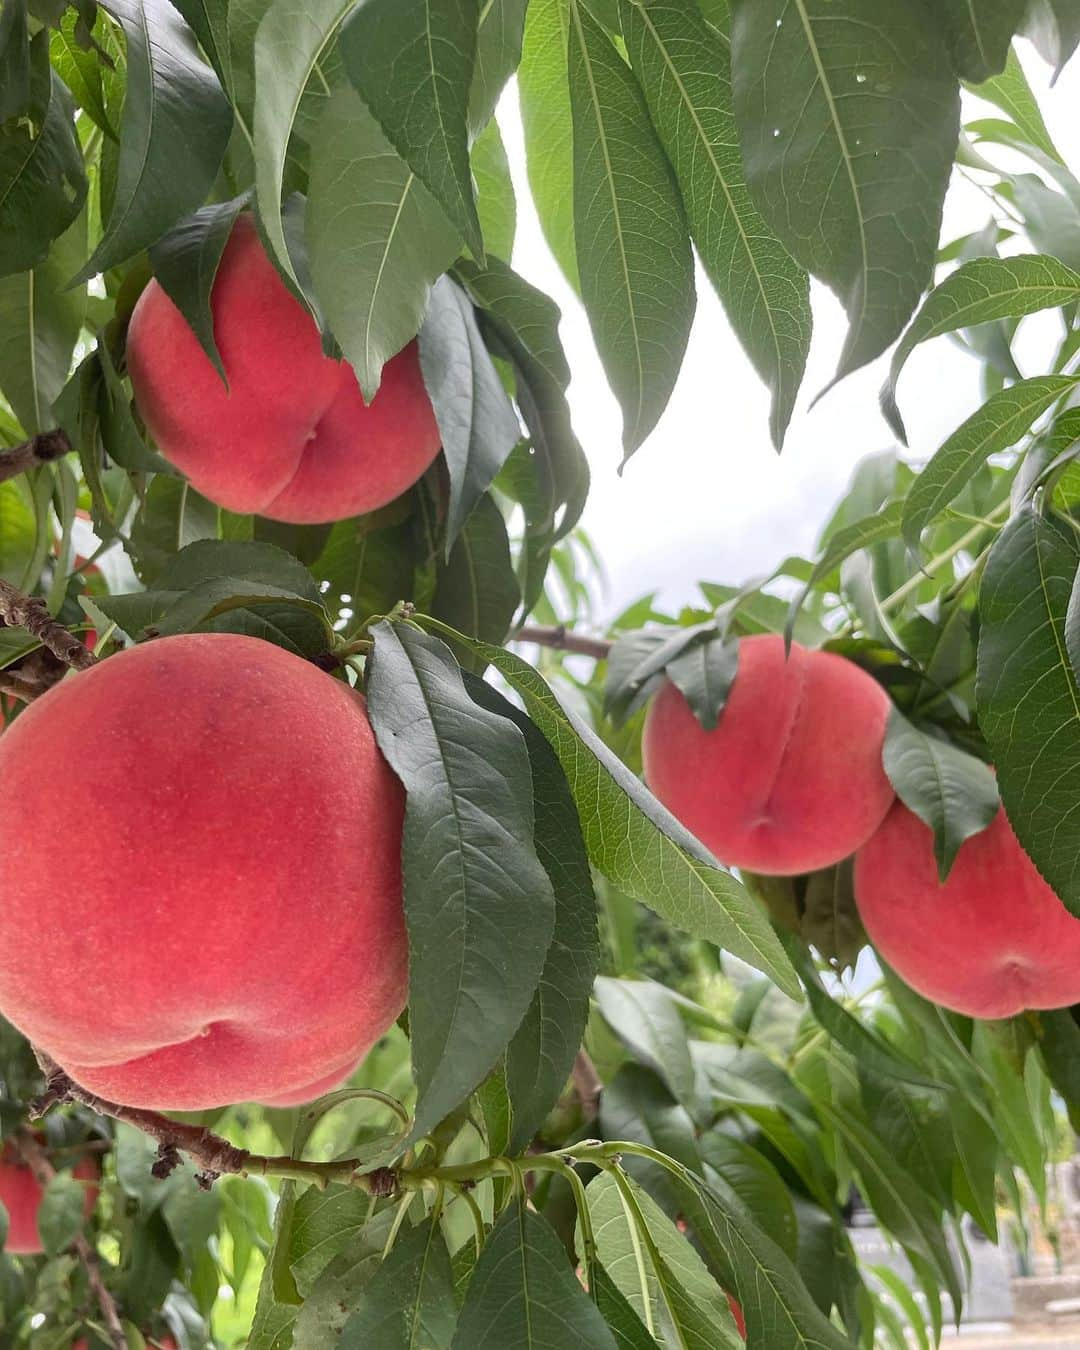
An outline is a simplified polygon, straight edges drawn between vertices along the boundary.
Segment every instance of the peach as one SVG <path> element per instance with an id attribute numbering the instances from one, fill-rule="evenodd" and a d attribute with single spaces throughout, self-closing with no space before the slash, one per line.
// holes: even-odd
<path id="1" fill-rule="evenodd" d="M 858 851 L 855 869 L 855 899 L 865 930 L 878 952 L 906 983 L 929 1000 L 969 1016 L 992 1019 L 1009 1018 L 1026 1009 L 1054 1009 L 1080 1002 L 1080 921 L 1069 914 L 1020 846 L 1002 808 L 987 828 L 963 843 L 944 884 L 938 880 L 931 829 L 898 801 L 877 833 Z"/>
<path id="2" fill-rule="evenodd" d="M 781 636 L 763 635 L 741 639 L 737 674 L 715 729 L 704 730 L 676 685 L 666 681 L 650 705 L 645 722 L 642 746 L 646 781 L 659 800 L 722 862 L 768 875 L 796 875 L 821 869 L 848 857 L 875 831 L 895 798 L 880 756 L 891 702 L 883 689 L 863 670 L 836 654 L 808 650 L 794 642 L 787 658 Z"/>
<path id="3" fill-rule="evenodd" d="M 0 1199 L 8 1213 L 9 1229 L 4 1251 L 18 1255 L 40 1254 L 45 1250 L 38 1229 L 37 1219 L 43 1195 L 43 1190 L 30 1168 L 19 1156 L 10 1140 L 0 1149 Z M 95 1158 L 88 1156 L 79 1159 L 72 1170 L 72 1175 L 79 1180 L 95 1183 L 100 1179 L 100 1168 Z M 96 1202 L 98 1187 L 93 1183 L 85 1188 L 84 1213 L 88 1218 Z"/>
<path id="4" fill-rule="evenodd" d="M 342 1082 L 400 1013 L 407 994 L 407 950 L 399 872 L 404 792 L 376 746 L 361 695 L 298 657 L 266 642 L 230 633 L 164 637 L 119 653 L 57 686 L 29 706 L 0 740 L 0 801 L 4 854 L 0 884 L 0 1011 L 84 1087 L 108 1099 L 155 1109 L 199 1110 L 242 1100 L 301 1103 Z M 68 763 L 76 746 L 81 770 L 58 792 L 48 766 Z M 54 839 L 80 864 L 74 888 L 55 859 Z"/>
<path id="5" fill-rule="evenodd" d="M 351 365 L 323 355 L 319 332 L 309 313 L 287 289 L 262 246 L 250 215 L 239 216 L 222 256 L 211 297 L 215 339 L 228 382 L 227 388 L 178 308 L 155 280 L 148 284 L 132 313 L 127 342 L 127 361 L 140 414 L 164 457 L 179 469 L 199 492 L 226 509 L 297 523 L 325 522 L 368 512 L 396 498 L 422 475 L 440 451 L 440 432 L 423 381 L 415 341 L 384 366 L 380 389 L 370 404 L 365 403 Z"/>

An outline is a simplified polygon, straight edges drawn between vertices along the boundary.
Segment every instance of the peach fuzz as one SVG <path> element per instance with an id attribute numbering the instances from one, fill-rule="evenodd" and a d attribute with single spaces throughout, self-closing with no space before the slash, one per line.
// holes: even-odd
<path id="1" fill-rule="evenodd" d="M 384 367 L 380 388 L 370 404 L 365 404 L 351 365 L 324 356 L 319 332 L 309 313 L 285 286 L 260 242 L 251 216 L 239 216 L 220 261 L 211 296 L 215 338 L 228 382 L 227 388 L 181 313 L 157 281 L 150 281 L 132 313 L 127 340 L 127 362 L 139 411 L 163 456 L 184 474 L 199 492 L 226 509 L 297 523 L 326 522 L 368 512 L 396 498 L 422 475 L 440 451 L 440 433 L 422 378 L 416 344 L 410 343 Z"/>
<path id="2" fill-rule="evenodd" d="M 20 1159 L 9 1140 L 0 1151 L 0 1201 L 8 1212 L 9 1229 L 3 1251 L 17 1255 L 31 1255 L 43 1253 L 44 1247 L 38 1229 L 37 1219 L 43 1195 L 43 1189 L 27 1164 Z M 77 1180 L 95 1183 L 100 1179 L 100 1168 L 95 1158 L 88 1156 L 78 1160 L 71 1173 Z M 98 1192 L 97 1184 L 85 1186 L 84 1215 L 88 1218 L 95 1205 Z"/>
<path id="3" fill-rule="evenodd" d="M 1069 914 L 1020 846 L 1003 808 L 985 830 L 967 840 L 961 847 L 944 885 L 938 880 L 931 829 L 898 801 L 877 833 L 857 853 L 855 871 L 855 898 L 866 933 L 882 957 L 908 985 L 930 1000 L 959 1013 L 987 1019 L 1009 1018 L 1026 1009 L 1054 1009 L 1080 1001 L 1080 921 Z"/>
<path id="4" fill-rule="evenodd" d="M 156 1109 L 198 1110 L 245 1100 L 293 1104 L 340 1084 L 398 1016 L 407 996 L 407 952 L 400 874 L 403 791 L 378 751 L 361 696 L 290 652 L 245 635 L 207 634 L 161 638 L 120 653 L 65 681 L 29 706 L 0 739 L 0 819 L 4 866 L 0 873 L 0 1011 L 84 1087 L 110 1100 Z M 80 858 L 78 886 L 65 885 L 53 849 L 42 836 L 42 820 L 68 856 Z M 76 746 L 81 770 L 58 792 L 51 766 L 68 762 Z"/>
<path id="5" fill-rule="evenodd" d="M 666 681 L 649 707 L 642 736 L 645 779 L 657 797 L 721 862 L 769 875 L 796 875 L 821 869 L 848 857 L 875 831 L 895 798 L 880 756 L 891 702 L 883 689 L 863 670 L 836 654 L 809 650 L 794 642 L 787 657 L 781 636 L 763 635 L 741 639 L 737 674 L 715 730 L 704 730 L 676 685 Z"/>

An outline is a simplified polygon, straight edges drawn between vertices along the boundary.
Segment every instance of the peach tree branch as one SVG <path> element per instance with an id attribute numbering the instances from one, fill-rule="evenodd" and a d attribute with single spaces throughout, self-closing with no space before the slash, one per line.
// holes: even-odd
<path id="1" fill-rule="evenodd" d="M 524 625 L 511 636 L 513 641 L 530 643 L 587 657 L 597 660 L 607 659 L 613 644 L 608 640 L 587 637 L 570 632 L 564 625 L 552 626 Z"/>
<path id="2" fill-rule="evenodd" d="M 0 578 L 0 624 L 22 628 L 39 640 L 46 649 L 66 665 L 77 670 L 87 669 L 97 661 L 92 652 L 75 636 L 53 618 L 43 598 L 25 594 L 9 583 Z"/>
<path id="3" fill-rule="evenodd" d="M 10 449 L 0 450 L 0 483 L 35 467 L 54 461 L 71 452 L 73 448 L 67 435 L 60 427 L 39 434 Z"/>

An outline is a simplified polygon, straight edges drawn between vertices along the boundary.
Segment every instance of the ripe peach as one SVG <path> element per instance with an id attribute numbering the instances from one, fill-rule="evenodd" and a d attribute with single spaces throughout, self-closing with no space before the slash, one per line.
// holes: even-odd
<path id="1" fill-rule="evenodd" d="M 895 797 L 880 760 L 890 702 L 884 690 L 858 666 L 834 654 L 808 650 L 794 642 L 786 659 L 781 636 L 763 635 L 741 639 L 737 674 L 715 730 L 705 731 L 676 685 L 667 681 L 649 706 L 643 734 L 644 777 L 657 798 L 724 863 L 769 875 L 796 875 L 821 869 L 848 857 L 875 831 Z"/>
<path id="2" fill-rule="evenodd" d="M 325 522 L 368 512 L 394 499 L 421 476 L 440 450 L 440 434 L 422 378 L 415 341 L 386 364 L 377 396 L 366 406 L 351 365 L 324 357 L 317 328 L 307 311 L 287 289 L 264 250 L 249 214 L 237 219 L 216 274 L 211 302 L 216 342 L 228 382 L 227 388 L 177 307 L 155 280 L 144 289 L 130 320 L 126 356 L 139 411 L 163 455 L 186 475 L 196 489 L 226 509 L 297 523 Z"/>
<path id="3" fill-rule="evenodd" d="M 0 1199 L 8 1213 L 9 1229 L 4 1251 L 18 1255 L 40 1254 L 45 1250 L 36 1224 L 44 1191 L 30 1168 L 21 1158 L 10 1140 L 0 1150 Z M 94 1156 L 80 1158 L 72 1170 L 72 1175 L 79 1180 L 95 1183 L 100 1179 L 100 1168 Z M 84 1214 L 89 1217 L 96 1202 L 98 1187 L 94 1184 L 85 1187 Z"/>
<path id="4" fill-rule="evenodd" d="M 0 741 L 0 817 L 4 824 L 4 862 L 0 878 L 0 1011 L 85 1087 L 109 1099 L 156 1109 L 197 1110 L 244 1100 L 292 1103 L 308 1100 L 343 1081 L 401 1011 L 407 994 L 407 948 L 399 873 L 404 793 L 376 746 L 362 697 L 315 666 L 267 642 L 230 633 L 165 637 L 120 653 L 59 685 L 29 706 Z M 65 879 L 40 823 L 79 862 L 77 886 Z M 67 762 L 77 746 L 81 771 L 58 791 L 49 766 Z"/>
<path id="5" fill-rule="evenodd" d="M 979 1018 L 1008 1018 L 1026 1009 L 1056 1009 L 1080 1001 L 1080 921 L 1069 914 L 1018 843 L 1003 808 L 985 830 L 965 841 L 944 884 L 939 883 L 930 828 L 898 801 L 876 834 L 858 851 L 855 869 L 855 899 L 868 936 L 886 962 L 919 994 L 952 1010 Z"/>

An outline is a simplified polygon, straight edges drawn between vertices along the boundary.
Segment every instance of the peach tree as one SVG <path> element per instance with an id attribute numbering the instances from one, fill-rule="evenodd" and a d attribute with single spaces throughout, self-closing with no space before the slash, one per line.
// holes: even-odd
<path id="1" fill-rule="evenodd" d="M 1 0 L 0 52 L 0 1343 L 17 1347 L 354 1347 L 825 1350 L 935 1342 L 965 1308 L 967 1238 L 1057 1234 L 1047 1172 L 1080 1124 L 1080 416 L 1080 187 L 1046 126 L 1025 70 L 1064 67 L 1080 41 L 1078 0 L 18 0 Z M 771 400 L 768 434 L 779 451 L 801 390 L 811 336 L 810 278 L 829 286 L 848 316 L 835 381 L 891 352 L 868 434 L 904 436 L 911 353 L 934 338 L 959 343 L 980 367 L 983 400 L 917 471 L 899 449 L 864 459 L 811 557 L 788 556 L 770 575 L 701 579 L 698 604 L 669 613 L 650 595 L 601 625 L 584 512 L 590 466 L 571 421 L 558 306 L 513 268 L 516 200 L 498 121 L 517 85 L 531 198 L 551 251 L 581 303 L 622 418 L 624 455 L 647 454 L 686 354 L 699 283 L 711 287 Z M 943 199 L 956 172 L 986 194 L 986 228 L 943 239 Z M 848 1222 L 859 1201 L 903 1255 L 903 1267 L 860 1260 Z M 1051 336 L 1034 366 L 1017 332 L 1038 313 Z"/>

